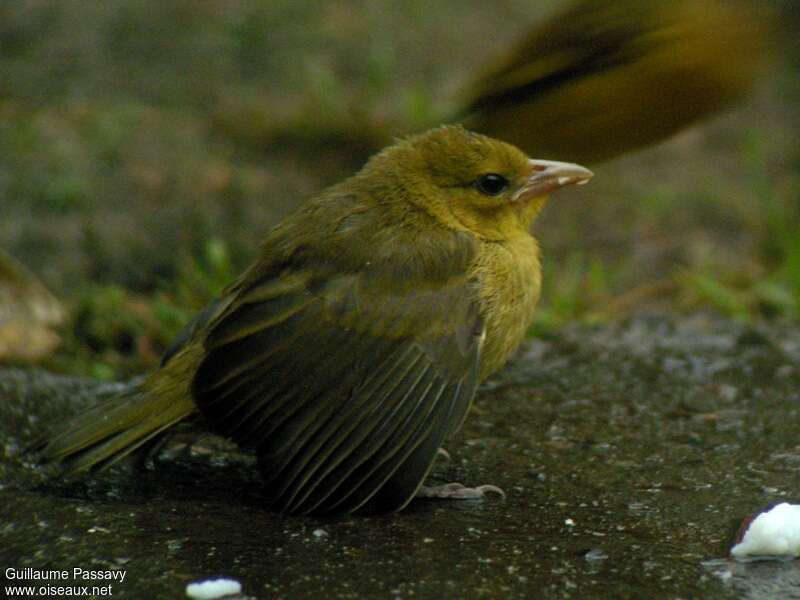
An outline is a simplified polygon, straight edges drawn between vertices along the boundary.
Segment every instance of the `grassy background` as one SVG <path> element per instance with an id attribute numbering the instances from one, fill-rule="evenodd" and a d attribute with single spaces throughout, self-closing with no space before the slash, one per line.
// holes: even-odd
<path id="1" fill-rule="evenodd" d="M 144 0 L 21 0 L 0 4 L 0 245 L 28 265 L 67 304 L 71 317 L 61 350 L 47 365 L 58 370 L 107 377 L 127 375 L 152 366 L 179 327 L 247 263 L 268 226 L 319 189 L 354 172 L 377 139 L 439 123 L 459 105 L 461 92 L 480 67 L 500 54 L 522 32 L 562 2 L 519 0 L 364 1 Z M 739 319 L 800 318 L 800 71 L 795 54 L 788 52 L 743 104 L 654 148 L 599 166 L 593 185 L 555 198 L 535 228 L 545 250 L 545 290 L 535 329 L 543 332 L 573 319 L 614 320 L 643 309 L 692 310 L 710 307 Z"/>

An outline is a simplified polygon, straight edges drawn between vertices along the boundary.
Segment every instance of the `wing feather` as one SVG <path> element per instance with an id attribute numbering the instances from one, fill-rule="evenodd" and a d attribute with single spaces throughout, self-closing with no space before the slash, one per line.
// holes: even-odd
<path id="1" fill-rule="evenodd" d="M 197 369 L 191 388 L 197 405 L 217 431 L 256 451 L 266 486 L 265 496 L 272 509 L 296 513 L 354 511 L 366 506 L 386 511 L 401 508 L 417 491 L 446 435 L 456 430 L 467 411 L 477 385 L 483 325 L 466 267 L 474 243 L 462 236 L 451 237 L 437 247 L 434 239 L 419 245 L 427 255 L 453 253 L 453 263 L 446 269 L 436 260 L 427 271 L 405 255 L 394 270 L 408 273 L 401 278 L 382 275 L 392 258 L 381 254 L 382 270 L 369 270 L 370 260 L 357 269 L 351 256 L 314 256 L 315 248 L 306 246 L 293 254 L 302 257 L 248 274 L 230 290 L 231 296 L 203 323 L 205 354 Z"/>

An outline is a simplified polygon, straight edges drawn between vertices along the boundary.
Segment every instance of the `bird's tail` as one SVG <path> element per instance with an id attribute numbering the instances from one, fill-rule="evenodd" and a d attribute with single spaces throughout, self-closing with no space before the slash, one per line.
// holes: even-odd
<path id="1" fill-rule="evenodd" d="M 100 470 L 127 456 L 195 412 L 196 407 L 187 394 L 177 398 L 169 394 L 157 394 L 150 391 L 143 385 L 136 385 L 105 402 L 76 417 L 54 433 L 31 448 L 42 463 L 58 463 L 64 475 L 71 476 Z"/>

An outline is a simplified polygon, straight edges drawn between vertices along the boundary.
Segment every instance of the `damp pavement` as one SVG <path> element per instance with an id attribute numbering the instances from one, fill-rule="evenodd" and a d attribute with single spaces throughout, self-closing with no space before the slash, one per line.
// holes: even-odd
<path id="1" fill-rule="evenodd" d="M 154 465 L 121 466 L 92 480 L 69 483 L 49 479 L 20 452 L 41 432 L 119 388 L 115 385 L 57 377 L 40 371 L 0 370 L 0 572 L 85 569 L 125 571 L 125 580 L 111 583 L 113 598 L 184 598 L 187 582 L 226 575 L 241 582 L 243 598 L 548 598 L 800 599 L 800 560 L 737 562 L 727 556 L 742 520 L 775 502 L 800 502 L 800 326 L 777 322 L 749 326 L 707 315 L 680 317 L 650 315 L 609 326 L 576 326 L 527 342 L 509 367 L 482 387 L 464 429 L 446 446 L 451 458 L 436 462 L 434 481 L 499 485 L 508 495 L 477 500 L 417 500 L 401 514 L 328 518 L 283 517 L 262 509 L 254 461 L 214 436 L 203 436 L 187 448 L 178 435 Z"/>

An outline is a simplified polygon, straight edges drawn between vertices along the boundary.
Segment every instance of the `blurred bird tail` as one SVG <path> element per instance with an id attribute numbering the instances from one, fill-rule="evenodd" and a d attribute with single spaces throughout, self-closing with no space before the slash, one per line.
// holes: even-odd
<path id="1" fill-rule="evenodd" d="M 143 385 L 137 385 L 78 416 L 52 435 L 35 445 L 30 451 L 38 453 L 38 459 L 44 463 L 57 463 L 62 467 L 64 475 L 71 476 L 100 470 L 129 455 L 195 412 L 196 408 L 188 394 L 178 398 L 152 393 Z"/>

